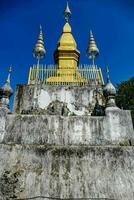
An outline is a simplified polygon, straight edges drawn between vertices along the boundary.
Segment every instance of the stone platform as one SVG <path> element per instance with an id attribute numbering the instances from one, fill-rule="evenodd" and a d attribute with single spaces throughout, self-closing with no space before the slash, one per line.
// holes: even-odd
<path id="1" fill-rule="evenodd" d="M 15 114 L 7 115 L 2 108 L 0 111 L 0 194 L 0 200 L 35 198 L 39 200 L 42 200 L 43 197 L 67 199 L 91 198 L 102 199 L 130 200 L 134 199 L 134 141 L 134 135 L 130 113 L 129 111 L 115 110 L 117 111 L 106 111 L 106 116 L 102 117 L 80 116 L 70 116 L 66 117 L 57 115 L 25 115 Z"/>

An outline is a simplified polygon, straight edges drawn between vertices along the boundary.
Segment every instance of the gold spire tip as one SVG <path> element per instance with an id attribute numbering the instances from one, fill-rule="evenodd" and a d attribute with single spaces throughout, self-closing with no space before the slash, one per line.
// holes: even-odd
<path id="1" fill-rule="evenodd" d="M 67 4 L 65 10 L 64 9 L 65 17 L 66 22 L 68 22 L 71 15 L 71 11 L 69 7 L 69 1 L 67 0 Z"/>

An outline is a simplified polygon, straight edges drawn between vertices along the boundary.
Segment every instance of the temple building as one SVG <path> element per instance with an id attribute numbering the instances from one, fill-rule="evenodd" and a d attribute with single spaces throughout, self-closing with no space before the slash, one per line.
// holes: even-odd
<path id="1" fill-rule="evenodd" d="M 130 111 L 118 108 L 116 104 L 116 97 L 117 91 L 111 80 L 109 68 L 106 71 L 107 81 L 104 83 L 103 75 L 100 67 L 95 64 L 96 58 L 100 52 L 96 42 L 92 31 L 90 31 L 89 37 L 89 41 L 85 55 L 91 60 L 91 64 L 79 64 L 80 57 L 80 53 L 73 35 L 70 20 L 71 11 L 68 1 L 65 10 L 65 24 L 56 48 L 54 52 L 54 65 L 42 65 L 40 61 L 45 57 L 46 51 L 42 28 L 40 25 L 39 35 L 32 52 L 35 58 L 37 63 L 29 68 L 28 82 L 22 85 L 18 84 L 14 93 L 14 99 L 13 112 L 10 108 L 10 98 L 13 94 L 11 73 L 13 68 L 10 67 L 6 81 L 0 88 L 0 190 L 0 200 L 9 200 L 14 199 L 19 200 L 32 199 L 36 199 L 40 200 L 44 199 L 75 200 L 81 199 L 112 200 L 134 200 L 134 133 Z"/>

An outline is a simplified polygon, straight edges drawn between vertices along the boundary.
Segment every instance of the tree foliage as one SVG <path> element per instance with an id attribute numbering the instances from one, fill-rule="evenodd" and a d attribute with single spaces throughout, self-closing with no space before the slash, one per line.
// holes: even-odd
<path id="1" fill-rule="evenodd" d="M 117 106 L 124 109 L 125 110 L 131 110 L 132 117 L 133 123 L 134 126 L 134 77 L 128 80 L 129 81 L 124 81 L 117 85 L 117 95 L 116 100 Z"/>

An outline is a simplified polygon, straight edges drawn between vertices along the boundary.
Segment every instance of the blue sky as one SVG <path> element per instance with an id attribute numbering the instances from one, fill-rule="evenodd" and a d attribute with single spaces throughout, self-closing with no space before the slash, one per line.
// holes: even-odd
<path id="1" fill-rule="evenodd" d="M 41 63 L 48 64 L 53 63 L 53 53 L 62 30 L 64 23 L 63 11 L 66 4 L 66 0 L 0 0 L 0 85 L 2 85 L 6 78 L 9 65 L 13 65 L 12 80 L 11 84 L 14 89 L 17 83 L 27 83 L 28 72 L 30 65 L 35 64 L 36 60 L 32 56 L 32 49 L 34 46 L 37 39 L 40 24 L 42 24 L 44 36 L 45 47 L 47 52 L 46 57 Z M 81 54 L 80 63 L 86 64 L 90 63 L 86 56 L 86 50 L 88 43 L 90 29 L 92 30 L 98 46 L 100 50 L 100 55 L 97 59 L 96 62 L 102 69 L 105 79 L 105 70 L 106 66 L 110 66 L 111 78 L 114 83 L 118 83 L 121 81 L 126 80 L 134 76 L 134 0 L 70 0 L 70 8 L 72 12 L 72 16 L 70 22 L 74 36 Z"/>

